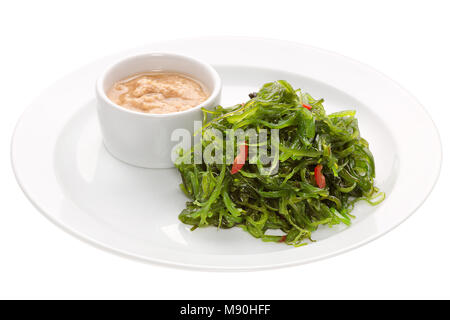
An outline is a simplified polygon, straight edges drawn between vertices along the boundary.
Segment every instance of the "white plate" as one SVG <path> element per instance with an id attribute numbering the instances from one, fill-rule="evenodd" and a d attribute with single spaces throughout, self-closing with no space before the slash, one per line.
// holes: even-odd
<path id="1" fill-rule="evenodd" d="M 274 40 L 226 37 L 182 40 L 154 44 L 95 62 L 63 78 L 48 89 L 27 109 L 17 126 L 12 145 L 12 163 L 19 183 L 30 200 L 45 216 L 68 232 L 101 248 L 141 260 L 175 266 L 220 270 L 247 270 L 278 267 L 304 263 L 332 256 L 362 245 L 389 231 L 410 216 L 422 203 L 431 191 L 440 171 L 441 147 L 437 130 L 423 107 L 407 92 L 391 80 L 369 67 L 337 54 L 293 43 Z M 377 173 L 376 183 L 388 196 L 380 206 L 372 207 L 360 202 L 353 213 L 358 217 L 351 227 L 322 228 L 313 235 L 317 242 L 298 248 L 276 243 L 265 243 L 250 236 L 238 228 L 223 231 L 212 228 L 199 229 L 192 232 L 176 218 L 187 200 L 178 188 L 180 179 L 175 169 L 145 169 L 129 166 L 111 157 L 103 147 L 95 109 L 94 84 L 97 77 L 106 65 L 122 55 L 148 51 L 162 51 L 186 54 L 211 62 L 223 79 L 223 105 L 229 105 L 247 100 L 247 94 L 258 89 L 265 82 L 284 79 L 318 97 L 324 97 L 327 112 L 351 108 L 356 109 L 362 135 L 368 140 L 375 157 Z"/>

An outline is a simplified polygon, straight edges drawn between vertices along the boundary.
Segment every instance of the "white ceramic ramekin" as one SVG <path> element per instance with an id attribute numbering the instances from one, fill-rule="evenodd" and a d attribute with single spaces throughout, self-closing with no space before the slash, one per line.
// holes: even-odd
<path id="1" fill-rule="evenodd" d="M 201 107 L 209 109 L 219 104 L 222 86 L 220 77 L 214 69 L 208 64 L 196 59 L 182 55 L 169 53 L 149 53 L 124 58 L 110 66 L 100 76 L 96 85 L 96 92 L 98 101 L 97 108 L 105 147 L 115 157 L 129 164 L 147 168 L 166 168 L 173 167 L 172 154 L 176 141 L 171 141 L 171 133 L 177 129 L 186 129 L 192 134 L 194 130 L 194 121 L 202 121 Z M 114 103 L 107 97 L 106 92 L 118 81 L 138 73 L 151 71 L 160 71 L 177 72 L 188 75 L 204 84 L 210 95 L 206 101 L 191 109 L 175 113 L 165 114 L 152 114 L 133 111 L 122 107 Z"/>

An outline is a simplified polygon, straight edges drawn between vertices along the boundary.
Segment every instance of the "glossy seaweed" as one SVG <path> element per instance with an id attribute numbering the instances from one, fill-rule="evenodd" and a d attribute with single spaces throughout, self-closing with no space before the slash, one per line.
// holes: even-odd
<path id="1" fill-rule="evenodd" d="M 178 217 L 183 223 L 197 227 L 214 226 L 221 228 L 240 227 L 255 237 L 267 241 L 281 242 L 297 246 L 305 244 L 308 239 L 312 241 L 312 233 L 321 225 L 333 226 L 342 223 L 350 226 L 352 217 L 351 212 L 356 201 L 365 200 L 374 206 L 384 200 L 385 195 L 374 186 L 375 168 L 374 160 L 367 141 L 361 137 L 354 111 L 344 111 L 326 115 L 322 99 L 317 100 L 299 89 L 294 90 L 288 82 L 281 80 L 265 84 L 259 92 L 250 94 L 250 101 L 229 108 L 217 107 L 213 110 L 204 110 L 204 125 L 200 134 L 205 135 L 211 127 L 222 132 L 232 129 L 254 129 L 259 132 L 263 129 L 278 129 L 279 143 L 274 162 L 278 166 L 268 169 L 258 160 L 259 155 L 237 168 L 230 164 L 192 164 L 195 150 L 181 151 L 176 164 L 182 179 L 181 189 L 191 199 Z M 211 143 L 222 143 L 225 147 L 226 141 L 202 139 L 203 149 Z M 240 145 L 235 147 L 235 154 L 245 152 Z M 274 174 L 266 175 L 273 168 Z"/>

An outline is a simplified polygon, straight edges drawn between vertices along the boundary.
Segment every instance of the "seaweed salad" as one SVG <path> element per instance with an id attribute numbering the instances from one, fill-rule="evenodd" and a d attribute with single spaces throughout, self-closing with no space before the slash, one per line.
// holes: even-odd
<path id="1" fill-rule="evenodd" d="M 199 163 L 193 161 L 195 156 L 194 147 L 189 150 L 180 150 L 176 165 L 182 177 L 181 189 L 190 199 L 179 216 L 180 221 L 191 226 L 193 230 L 199 227 L 214 226 L 218 228 L 239 227 L 253 236 L 264 241 L 279 242 L 299 246 L 313 240 L 312 234 L 320 225 L 331 226 L 341 224 L 350 225 L 355 202 L 363 200 L 375 206 L 384 200 L 385 195 L 374 186 L 375 168 L 374 160 L 367 141 L 361 137 L 354 111 L 342 111 L 327 115 L 323 106 L 324 99 L 317 100 L 300 89 L 295 90 L 288 82 L 281 80 L 264 84 L 259 92 L 250 94 L 247 102 L 227 108 L 218 105 L 214 110 L 203 110 L 204 116 L 203 127 L 196 134 L 201 136 L 201 151 L 213 145 L 225 148 L 229 141 L 233 142 L 232 157 L 215 152 L 214 158 L 223 158 L 222 162 L 203 161 Z M 256 131 L 256 138 L 261 138 L 265 128 L 265 139 L 243 139 L 239 144 L 238 138 L 211 138 L 211 130 L 224 135 L 238 129 Z M 251 148 L 265 146 L 268 153 L 250 152 Z M 268 142 L 275 141 L 275 145 Z"/>

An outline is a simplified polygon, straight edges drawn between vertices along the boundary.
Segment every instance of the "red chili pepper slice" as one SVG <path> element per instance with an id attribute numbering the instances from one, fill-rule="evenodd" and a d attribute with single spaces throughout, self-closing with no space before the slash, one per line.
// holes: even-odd
<path id="1" fill-rule="evenodd" d="M 325 188 L 326 184 L 325 176 L 322 174 L 322 170 L 323 166 L 319 164 L 315 167 L 314 172 L 315 180 L 318 187 L 322 189 Z"/>
<path id="2" fill-rule="evenodd" d="M 285 242 L 286 238 L 286 235 L 282 236 L 278 242 L 283 243 L 281 242 Z"/>
<path id="3" fill-rule="evenodd" d="M 311 110 L 312 107 L 308 105 L 304 104 L 302 104 L 303 107 L 309 110 Z"/>
<path id="4" fill-rule="evenodd" d="M 231 173 L 232 175 L 238 172 L 243 167 L 248 156 L 248 145 L 246 144 L 244 144 L 239 146 L 239 152 L 234 161 L 233 164 L 231 171 Z"/>

